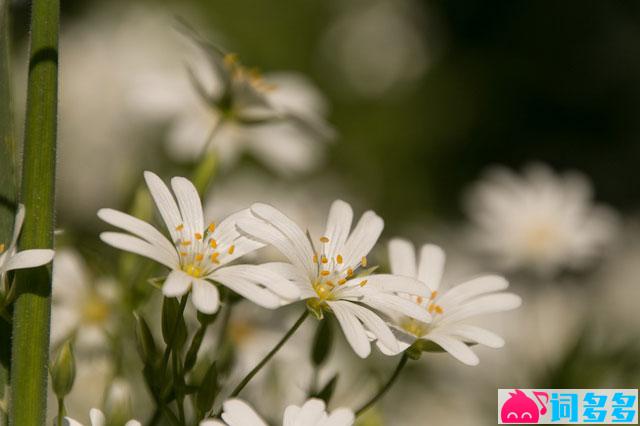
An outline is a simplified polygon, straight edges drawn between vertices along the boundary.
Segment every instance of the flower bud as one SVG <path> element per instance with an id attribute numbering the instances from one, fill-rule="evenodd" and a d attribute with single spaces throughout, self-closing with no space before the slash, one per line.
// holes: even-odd
<path id="1" fill-rule="evenodd" d="M 115 378 L 108 389 L 105 401 L 105 409 L 110 425 L 124 425 L 132 417 L 131 398 L 131 391 L 129 383 L 125 380 L 120 378 Z"/>
<path id="2" fill-rule="evenodd" d="M 50 373 L 52 377 L 52 386 L 55 393 L 59 398 L 63 398 L 71 392 L 75 378 L 75 361 L 71 345 L 68 340 L 60 349 L 53 363 L 50 368 Z"/>

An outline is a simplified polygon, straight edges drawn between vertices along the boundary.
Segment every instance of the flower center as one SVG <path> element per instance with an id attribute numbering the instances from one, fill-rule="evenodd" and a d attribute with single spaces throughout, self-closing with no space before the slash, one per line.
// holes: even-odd
<path id="1" fill-rule="evenodd" d="M 240 82 L 246 82 L 258 92 L 265 93 L 275 90 L 276 86 L 265 81 L 262 76 L 259 70 L 255 68 L 248 68 L 242 65 L 237 55 L 238 54 L 230 53 L 224 56 L 223 61 L 225 66 L 232 76 L 233 80 Z"/>
<path id="2" fill-rule="evenodd" d="M 110 314 L 111 310 L 109 304 L 105 302 L 102 298 L 96 295 L 92 295 L 89 299 L 84 305 L 82 311 L 82 316 L 87 323 L 94 324 L 101 324 L 105 322 L 108 318 Z"/>
<path id="3" fill-rule="evenodd" d="M 335 299 L 335 290 L 338 289 L 354 276 L 354 269 L 363 268 L 367 266 L 367 258 L 363 256 L 358 264 L 353 267 L 346 266 L 342 254 L 337 254 L 334 256 L 329 255 L 328 245 L 330 241 L 328 237 L 324 236 L 319 239 L 321 244 L 321 251 L 314 253 L 312 261 L 317 265 L 317 275 L 315 280 L 312 285 L 320 301 L 332 300 Z M 358 284 L 363 287 L 367 284 L 367 280 L 365 278 Z"/>
<path id="4" fill-rule="evenodd" d="M 416 296 L 412 298 L 416 303 L 427 310 L 432 317 L 432 322 L 429 324 L 425 323 L 410 317 L 404 317 L 401 322 L 400 325 L 405 331 L 419 338 L 427 334 L 430 330 L 434 321 L 444 313 L 444 308 L 437 303 L 438 291 L 432 291 L 428 299 L 421 296 Z"/>
<path id="5" fill-rule="evenodd" d="M 211 223 L 203 232 L 196 232 L 191 235 L 186 232 L 184 224 L 180 224 L 175 228 L 180 234 L 174 243 L 180 257 L 180 262 L 181 270 L 190 275 L 196 278 L 208 275 L 220 264 L 220 256 L 232 255 L 235 250 L 235 245 L 231 244 L 224 247 L 220 247 L 219 243 L 213 236 L 215 229 L 215 224 Z"/>
<path id="6" fill-rule="evenodd" d="M 429 324 L 425 323 L 412 318 L 406 317 L 401 321 L 400 326 L 408 333 L 418 338 L 420 338 L 427 334 L 429 330 Z"/>
<path id="7" fill-rule="evenodd" d="M 535 256 L 539 255 L 548 251 L 551 246 L 557 241 L 558 237 L 556 230 L 548 223 L 541 223 L 530 227 L 525 233 L 525 245 L 527 250 L 530 255 Z"/>

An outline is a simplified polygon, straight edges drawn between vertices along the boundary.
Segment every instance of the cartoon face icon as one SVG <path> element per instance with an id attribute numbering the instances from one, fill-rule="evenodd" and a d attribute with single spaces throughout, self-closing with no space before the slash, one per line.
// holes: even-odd
<path id="1" fill-rule="evenodd" d="M 515 389 L 515 392 L 509 392 L 510 397 L 503 405 L 501 411 L 501 422 L 506 423 L 531 424 L 538 423 L 540 414 L 546 414 L 546 404 L 548 401 L 548 394 L 545 392 L 534 392 L 535 397 L 541 405 L 540 411 L 538 406 L 534 400 L 525 395 L 523 391 Z M 540 399 L 541 396 L 547 397 L 544 404 Z"/>

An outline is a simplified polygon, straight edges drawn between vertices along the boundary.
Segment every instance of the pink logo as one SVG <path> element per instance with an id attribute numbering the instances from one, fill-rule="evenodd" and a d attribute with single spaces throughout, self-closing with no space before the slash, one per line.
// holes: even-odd
<path id="1" fill-rule="evenodd" d="M 545 392 L 533 392 L 535 398 L 540 405 L 540 410 L 535 401 L 524 394 L 521 390 L 516 389 L 515 392 L 509 392 L 510 397 L 503 405 L 501 409 L 501 421 L 504 423 L 518 423 L 533 424 L 538 423 L 540 415 L 544 415 L 547 411 L 546 406 L 549 400 L 549 394 Z M 546 398 L 543 404 L 541 397 Z"/>

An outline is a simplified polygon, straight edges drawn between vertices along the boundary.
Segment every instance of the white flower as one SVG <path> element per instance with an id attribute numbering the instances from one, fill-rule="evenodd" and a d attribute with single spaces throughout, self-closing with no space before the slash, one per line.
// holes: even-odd
<path id="1" fill-rule="evenodd" d="M 378 341 L 378 345 L 383 353 L 394 354 L 402 352 L 419 339 L 432 341 L 460 361 L 468 365 L 477 365 L 480 361 L 473 351 L 468 347 L 467 343 L 475 343 L 497 348 L 504 346 L 504 340 L 499 336 L 485 329 L 464 323 L 467 319 L 481 315 L 514 309 L 521 305 L 521 298 L 513 293 L 500 292 L 508 287 L 508 282 L 503 278 L 492 274 L 472 279 L 443 292 L 440 287 L 446 256 L 440 247 L 428 244 L 421 247 L 419 262 L 416 262 L 416 255 L 413 245 L 406 240 L 396 239 L 389 242 L 389 254 L 392 273 L 416 278 L 423 283 L 423 293 L 412 298 L 433 316 L 430 322 L 417 321 L 412 318 L 390 314 L 394 319 L 393 327 L 397 338 L 398 350 L 392 350 L 382 341 Z"/>
<path id="2" fill-rule="evenodd" d="M 77 252 L 68 249 L 58 251 L 54 259 L 53 270 L 53 281 L 51 335 L 52 346 L 56 346 L 73 335 L 76 349 L 90 351 L 107 347 L 109 343 L 109 334 L 113 332 L 116 326 L 114 315 L 118 300 L 118 293 L 117 283 L 111 280 L 100 279 L 93 282 L 83 260 Z"/>
<path id="3" fill-rule="evenodd" d="M 91 426 L 107 426 L 107 422 L 104 413 L 98 409 L 90 409 Z M 65 416 L 63 425 L 68 426 L 83 426 L 81 423 L 75 420 Z M 141 422 L 134 420 L 128 420 L 124 426 L 141 426 Z"/>
<path id="4" fill-rule="evenodd" d="M 4 286 L 5 278 L 7 272 L 13 270 L 31 268 L 44 265 L 50 262 L 54 255 L 54 251 L 50 249 L 35 249 L 25 250 L 17 252 L 17 241 L 21 231 L 25 216 L 25 209 L 24 205 L 20 204 L 14 222 L 14 229 L 12 239 L 7 246 L 5 243 L 0 242 L 0 289 Z"/>
<path id="5" fill-rule="evenodd" d="M 479 182 L 471 192 L 468 201 L 468 213 L 475 226 L 474 242 L 477 247 L 493 257 L 504 269 L 528 268 L 544 275 L 553 274 L 565 267 L 572 268 L 584 267 L 589 261 L 596 257 L 611 240 L 615 231 L 614 214 L 607 208 L 592 204 L 592 192 L 588 182 L 584 176 L 574 173 L 568 173 L 562 176 L 554 174 L 548 167 L 540 164 L 529 166 L 520 177 L 505 168 L 497 168 L 490 171 L 485 179 Z"/>
<path id="6" fill-rule="evenodd" d="M 191 161 L 198 159 L 209 144 L 215 150 L 222 165 L 226 167 L 233 165 L 244 151 L 253 155 L 272 169 L 283 174 L 304 172 L 316 166 L 322 158 L 323 142 L 334 137 L 334 133 L 325 120 L 327 109 L 326 101 L 318 89 L 302 76 L 294 73 L 276 73 L 263 77 L 254 70 L 250 70 L 242 66 L 234 54 L 223 55 L 216 50 L 206 51 L 207 59 L 196 56 L 191 66 L 194 81 L 197 87 L 177 96 L 173 90 L 176 86 L 175 79 L 179 78 L 187 82 L 186 72 L 178 76 L 168 75 L 148 80 L 145 92 L 154 94 L 149 107 L 170 120 L 168 139 L 169 153 L 178 160 Z"/>
<path id="7" fill-rule="evenodd" d="M 358 276 L 358 269 L 367 267 L 367 255 L 378 239 L 383 229 L 383 220 L 372 211 L 365 212 L 350 235 L 353 213 L 349 204 L 339 200 L 332 204 L 324 235 L 318 239 L 319 249 L 314 243 L 298 226 L 280 211 L 269 205 L 257 203 L 250 207 L 253 218 L 238 220 L 238 226 L 242 231 L 264 243 L 273 244 L 291 263 L 275 262 L 268 264 L 273 270 L 288 278 L 299 287 L 302 299 L 310 299 L 308 304 L 318 310 L 330 311 L 335 315 L 348 341 L 356 353 L 363 359 L 370 354 L 370 340 L 376 338 L 393 348 L 397 348 L 396 341 L 388 326 L 372 309 L 393 311 L 423 321 L 429 320 L 429 314 L 413 302 L 401 297 L 398 293 L 419 294 L 423 291 L 423 285 L 412 278 L 381 274 Z"/>
<path id="8" fill-rule="evenodd" d="M 192 303 L 202 313 L 215 313 L 219 307 L 219 292 L 214 282 L 219 283 L 261 306 L 275 309 L 287 301 L 295 300 L 300 294 L 293 285 L 270 269 L 255 265 L 241 265 L 225 266 L 230 262 L 262 246 L 262 244 L 240 235 L 234 226 L 237 220 L 250 215 L 247 209 L 231 215 L 217 225 L 211 223 L 205 226 L 200 199 L 196 189 L 190 181 L 181 177 L 174 177 L 171 182 L 176 199 L 158 176 L 150 172 L 144 172 L 146 183 L 170 235 L 171 241 L 151 225 L 127 214 L 111 209 L 102 209 L 97 213 L 101 219 L 132 234 L 112 232 L 101 233 L 101 239 L 112 246 L 147 257 L 172 269 L 163 285 L 163 294 L 167 297 L 179 297 L 192 290 Z"/>
<path id="9" fill-rule="evenodd" d="M 317 399 L 309 399 L 300 407 L 293 405 L 289 405 L 284 412 L 282 426 L 351 426 L 355 421 L 355 416 L 351 410 L 344 408 L 338 408 L 331 413 L 327 413 L 324 401 Z M 199 426 L 267 426 L 267 424 L 248 404 L 241 400 L 237 399 L 226 400 L 223 406 L 224 411 L 221 416 L 224 422 L 213 419 L 208 419 L 201 422 Z"/>

